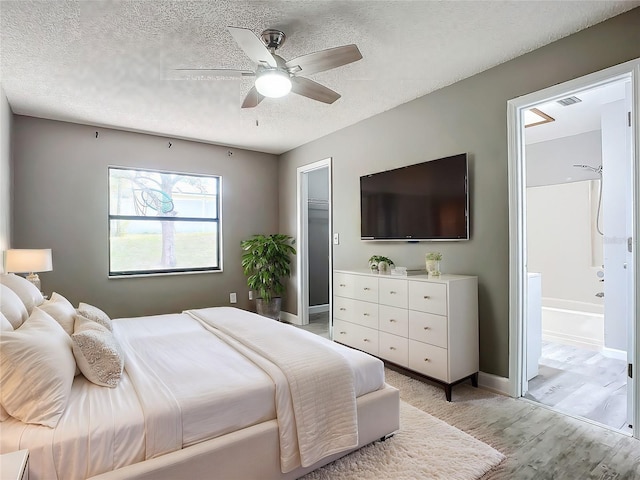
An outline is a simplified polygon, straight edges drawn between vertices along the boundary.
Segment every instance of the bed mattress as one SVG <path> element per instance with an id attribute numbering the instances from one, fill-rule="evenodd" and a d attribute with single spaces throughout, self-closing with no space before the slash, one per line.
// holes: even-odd
<path id="1" fill-rule="evenodd" d="M 184 447 L 275 418 L 275 387 L 271 378 L 246 357 L 205 329 L 202 324 L 186 313 L 113 320 L 114 332 L 125 352 L 125 370 L 118 388 L 112 389 L 93 385 L 80 374 L 74 381 L 70 401 L 56 429 L 27 424 L 11 419 L 0 423 L 0 452 L 29 448 L 30 452 L 30 478 L 34 480 L 55 478 L 66 479 L 84 478 L 166 453 L 158 431 L 176 428 Z M 301 330 L 296 330 L 310 341 L 323 345 L 343 356 L 352 368 L 357 397 L 384 387 L 384 368 L 380 360 Z"/>

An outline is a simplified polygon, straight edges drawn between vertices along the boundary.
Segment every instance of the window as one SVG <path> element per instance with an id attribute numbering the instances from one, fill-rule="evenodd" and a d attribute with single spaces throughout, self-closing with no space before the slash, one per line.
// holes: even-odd
<path id="1" fill-rule="evenodd" d="M 220 245 L 220 176 L 212 176 L 109 167 L 109 276 L 119 276 L 221 270 Z"/>

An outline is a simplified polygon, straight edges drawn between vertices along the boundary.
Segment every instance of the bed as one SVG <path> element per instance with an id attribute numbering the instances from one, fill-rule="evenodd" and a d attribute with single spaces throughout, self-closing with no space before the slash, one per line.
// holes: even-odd
<path id="1" fill-rule="evenodd" d="M 53 478 L 106 480 L 121 479 L 234 478 L 242 479 L 297 478 L 354 450 L 390 434 L 399 428 L 399 391 L 385 384 L 383 362 L 362 352 L 339 345 L 305 331 L 236 308 L 215 307 L 162 315 L 112 320 L 113 336 L 122 352 L 125 366 L 115 388 L 97 385 L 81 374 L 74 377 L 66 405 L 55 427 L 25 423 L 10 416 L 0 423 L 0 453 L 29 448 L 29 479 L 36 480 Z M 31 317 L 46 309 L 47 303 L 36 306 L 37 298 L 31 306 Z"/>

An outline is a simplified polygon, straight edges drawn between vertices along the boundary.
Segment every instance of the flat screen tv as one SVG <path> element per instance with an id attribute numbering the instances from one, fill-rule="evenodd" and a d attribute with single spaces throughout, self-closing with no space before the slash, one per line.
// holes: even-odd
<path id="1" fill-rule="evenodd" d="M 467 153 L 448 157 L 372 174 L 360 177 L 361 211 L 361 240 L 448 241 L 469 240 L 469 207 Z"/>

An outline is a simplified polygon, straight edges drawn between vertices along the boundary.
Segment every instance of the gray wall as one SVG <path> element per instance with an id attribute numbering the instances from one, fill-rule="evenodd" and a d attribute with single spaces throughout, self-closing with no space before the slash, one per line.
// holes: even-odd
<path id="1" fill-rule="evenodd" d="M 40 274 L 45 293 L 59 292 L 76 305 L 81 301 L 93 304 L 115 317 L 175 312 L 190 308 L 229 304 L 229 292 L 238 292 L 238 306 L 249 309 L 248 290 L 240 265 L 240 241 L 256 233 L 276 233 L 278 224 L 277 157 L 273 155 L 173 139 L 168 149 L 168 138 L 19 116 L 15 116 L 13 137 L 14 167 L 14 188 L 12 245 L 16 248 L 53 248 L 53 271 Z M 120 279 L 108 279 L 108 165 L 149 168 L 185 172 L 222 175 L 223 272 Z"/>
<path id="2" fill-rule="evenodd" d="M 4 256 L 3 252 L 10 247 L 11 223 L 11 136 L 12 129 L 13 116 L 4 91 L 0 84 L 0 272 L 4 272 Z"/>
<path id="3" fill-rule="evenodd" d="M 640 7 L 631 11 L 452 85 L 283 154 L 280 158 L 280 229 L 282 233 L 296 234 L 296 167 L 333 156 L 333 231 L 340 233 L 340 245 L 333 245 L 333 264 L 336 269 L 365 268 L 369 257 L 376 253 L 388 256 L 399 265 L 423 266 L 425 252 L 436 250 L 443 252 L 442 270 L 446 273 L 474 274 L 479 277 L 480 340 L 480 367 L 482 371 L 506 377 L 508 373 L 509 349 L 508 301 L 509 289 L 508 241 L 507 100 L 639 57 L 640 53 Z M 359 241 L 359 176 L 369 173 L 455 154 L 463 152 L 469 153 L 471 200 L 471 241 L 409 244 L 401 243 L 371 243 Z M 296 313 L 294 276 L 289 284 L 289 294 L 284 310 Z"/>

